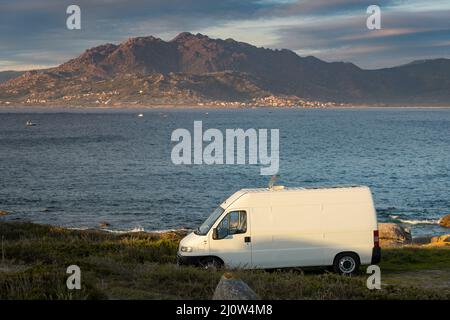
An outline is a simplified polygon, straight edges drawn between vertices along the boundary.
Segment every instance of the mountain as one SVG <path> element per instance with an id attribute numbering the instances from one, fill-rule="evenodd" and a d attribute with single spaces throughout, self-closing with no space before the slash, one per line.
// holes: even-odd
<path id="1" fill-rule="evenodd" d="M 419 104 L 443 104 L 448 105 L 450 101 L 450 59 L 436 59 L 430 60 L 415 61 L 409 64 L 397 67 L 375 70 L 371 76 L 371 81 L 375 82 L 374 88 L 383 100 L 393 103 L 408 103 L 408 101 Z"/>
<path id="2" fill-rule="evenodd" d="M 271 95 L 295 97 L 310 100 L 373 104 L 448 104 L 450 97 L 450 59 L 442 59 L 419 61 L 398 67 L 375 70 L 364 70 L 351 63 L 326 62 L 311 56 L 301 57 L 289 50 L 275 50 L 258 47 L 231 39 L 212 39 L 202 34 L 181 33 L 169 42 L 151 36 L 132 38 L 120 44 L 107 44 L 86 50 L 83 54 L 57 67 L 41 71 L 29 71 L 0 85 L 0 100 L 19 103 L 64 104 L 84 105 L 101 103 L 114 105 L 133 104 L 182 104 L 206 102 L 217 100 L 230 101 L 246 101 Z"/>

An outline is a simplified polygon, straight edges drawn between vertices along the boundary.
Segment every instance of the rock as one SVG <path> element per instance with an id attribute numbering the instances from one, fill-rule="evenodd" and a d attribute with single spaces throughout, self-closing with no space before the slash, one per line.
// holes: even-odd
<path id="1" fill-rule="evenodd" d="M 443 217 L 439 220 L 439 225 L 443 227 L 450 228 L 450 214 L 447 215 Z"/>
<path id="2" fill-rule="evenodd" d="M 234 278 L 231 273 L 225 273 L 221 278 L 217 286 L 213 295 L 213 300 L 258 300 L 260 299 L 257 295 L 246 283 L 239 279 Z"/>
<path id="3" fill-rule="evenodd" d="M 406 228 L 404 228 L 400 225 L 395 223 L 379 223 L 378 225 L 380 244 L 383 247 L 401 245 L 406 244 L 410 244 L 412 241 L 410 230 Z"/>
<path id="4" fill-rule="evenodd" d="M 422 236 L 420 237 L 414 237 L 412 240 L 412 244 L 422 245 L 427 244 L 429 244 L 431 242 L 432 236 Z"/>
<path id="5" fill-rule="evenodd" d="M 381 239 L 379 240 L 380 246 L 380 247 L 385 248 L 400 247 L 406 244 L 408 244 L 397 240 Z"/>
<path id="6" fill-rule="evenodd" d="M 405 228 L 404 229 L 401 225 L 394 223 L 379 223 L 378 226 L 380 239 L 385 239 L 403 241 L 411 241 L 412 238 L 409 229 Z"/>
<path id="7" fill-rule="evenodd" d="M 445 234 L 447 235 L 435 236 L 431 238 L 431 243 L 440 243 L 438 242 L 449 243 L 450 245 L 450 234 Z"/>
<path id="8" fill-rule="evenodd" d="M 105 228 L 110 226 L 110 224 L 108 222 L 104 221 L 99 223 L 99 228 Z"/>

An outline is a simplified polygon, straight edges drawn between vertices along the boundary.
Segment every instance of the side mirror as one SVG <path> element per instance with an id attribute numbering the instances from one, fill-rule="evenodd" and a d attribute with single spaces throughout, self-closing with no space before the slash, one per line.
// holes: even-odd
<path id="1" fill-rule="evenodd" d="M 216 240 L 218 239 L 218 232 L 217 228 L 214 228 L 212 232 L 212 237 L 215 241 Z"/>

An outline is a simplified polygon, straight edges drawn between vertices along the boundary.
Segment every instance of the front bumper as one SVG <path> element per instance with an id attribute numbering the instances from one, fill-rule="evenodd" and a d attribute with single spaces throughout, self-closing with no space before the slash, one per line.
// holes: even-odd
<path id="1" fill-rule="evenodd" d="M 184 256 L 177 253 L 177 264 L 180 265 L 192 265 L 196 266 L 199 264 L 200 260 L 203 257 L 197 256 Z"/>
<path id="2" fill-rule="evenodd" d="M 379 247 L 374 247 L 372 251 L 372 255 L 371 264 L 378 264 L 381 260 L 381 248 Z"/>

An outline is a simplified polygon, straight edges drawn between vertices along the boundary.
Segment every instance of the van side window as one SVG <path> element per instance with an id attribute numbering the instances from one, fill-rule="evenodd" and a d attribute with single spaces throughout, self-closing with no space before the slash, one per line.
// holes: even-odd
<path id="1" fill-rule="evenodd" d="M 234 211 L 229 213 L 230 217 L 230 223 L 229 221 L 230 229 L 230 234 L 234 234 L 245 233 L 247 229 L 247 225 L 246 212 L 244 211 Z"/>
<path id="2" fill-rule="evenodd" d="M 227 214 L 222 220 L 217 227 L 218 231 L 218 239 L 222 239 L 229 235 L 237 234 L 246 233 L 247 229 L 247 216 L 245 211 L 232 211 Z"/>

